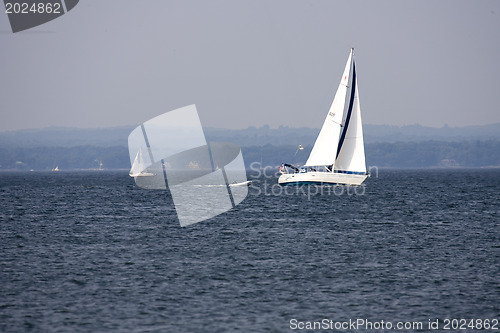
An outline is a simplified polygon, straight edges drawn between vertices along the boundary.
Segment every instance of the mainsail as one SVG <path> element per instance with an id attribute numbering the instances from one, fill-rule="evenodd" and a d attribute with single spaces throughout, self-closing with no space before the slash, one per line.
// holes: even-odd
<path id="1" fill-rule="evenodd" d="M 345 135 L 343 138 L 341 146 L 339 146 L 338 155 L 335 164 L 335 170 L 342 172 L 342 171 L 354 173 L 366 173 L 366 168 L 364 146 L 362 125 L 361 116 L 358 93 L 357 80 L 354 80 L 355 88 L 355 92 L 352 109 L 349 120 L 344 127 L 345 129 Z"/>

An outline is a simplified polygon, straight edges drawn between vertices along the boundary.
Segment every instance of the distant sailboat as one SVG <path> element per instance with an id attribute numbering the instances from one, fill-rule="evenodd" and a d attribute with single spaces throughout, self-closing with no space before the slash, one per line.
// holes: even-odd
<path id="1" fill-rule="evenodd" d="M 351 49 L 345 69 L 336 94 L 329 111 L 306 164 L 301 169 L 288 164 L 283 164 L 280 168 L 281 174 L 277 182 L 282 185 L 293 184 L 305 184 L 318 183 L 356 185 L 360 185 L 367 177 L 361 117 L 354 57 L 354 49 Z"/>
<path id="2" fill-rule="evenodd" d="M 56 167 L 51 170 L 57 172 L 61 170 L 57 167 L 59 166 L 56 166 Z"/>
<path id="3" fill-rule="evenodd" d="M 139 149 L 133 163 L 130 171 L 129 174 L 132 177 L 139 177 L 150 176 L 154 176 L 154 173 L 142 172 L 146 169 L 145 164 L 143 158 L 141 149 Z"/>

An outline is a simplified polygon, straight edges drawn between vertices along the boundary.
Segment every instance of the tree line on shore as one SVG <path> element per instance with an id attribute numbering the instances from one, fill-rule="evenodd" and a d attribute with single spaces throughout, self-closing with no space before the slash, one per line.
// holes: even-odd
<path id="1" fill-rule="evenodd" d="M 462 167 L 500 167 L 500 140 L 473 140 L 459 142 L 437 141 L 409 142 L 379 143 L 370 143 L 365 145 L 367 166 L 399 168 Z M 53 169 L 57 166 L 61 170 L 92 169 L 104 169 L 109 170 L 130 168 L 130 160 L 127 147 L 119 146 L 109 147 L 87 146 L 76 146 L 74 147 L 0 147 L 0 170 L 35 170 L 40 171 Z M 268 145 L 248 146 L 241 147 L 246 166 L 255 163 L 264 166 L 278 167 L 281 163 L 303 164 L 307 158 L 312 148 L 310 144 L 300 151 L 296 145 Z"/>

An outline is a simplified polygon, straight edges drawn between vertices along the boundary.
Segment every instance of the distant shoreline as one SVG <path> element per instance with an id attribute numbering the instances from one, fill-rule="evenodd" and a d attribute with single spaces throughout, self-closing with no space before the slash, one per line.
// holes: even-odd
<path id="1" fill-rule="evenodd" d="M 100 170 L 92 169 L 66 169 L 58 171 L 48 170 L 30 170 L 8 169 L 0 169 L 0 173 L 34 173 L 53 174 L 76 173 L 123 173 L 128 173 L 130 169 L 104 169 Z M 447 171 L 455 171 L 478 170 L 493 170 L 500 169 L 500 165 L 498 166 L 470 167 L 426 167 L 414 168 L 410 167 L 406 168 L 402 167 L 378 167 L 377 166 L 378 170 L 387 171 L 423 171 L 427 170 L 432 171 L 436 171 L 440 170 Z M 274 171 L 278 171 L 279 167 L 267 167 Z M 247 173 L 251 173 L 253 170 L 247 170 Z M 376 166 L 370 166 L 368 168 L 372 168 Z"/>
<path id="2" fill-rule="evenodd" d="M 366 164 L 399 169 L 414 168 L 479 168 L 500 166 L 500 123 L 491 125 L 456 128 L 447 127 L 433 128 L 416 125 L 402 127 L 379 125 L 365 125 L 364 129 Z M 54 128 L 8 132 L 0 132 L 0 170 L 32 170 L 49 171 L 57 166 L 63 170 L 85 170 L 98 169 L 100 164 L 103 169 L 110 170 L 126 169 L 130 167 L 130 160 L 128 148 L 128 137 L 131 129 L 127 127 L 118 128 L 82 129 Z M 242 130 L 231 130 L 212 128 L 204 129 L 206 140 L 210 142 L 231 142 L 241 147 L 247 167 L 254 161 L 258 161 L 265 165 L 278 166 L 282 163 L 304 164 L 316 139 L 319 129 L 281 127 L 274 129 L 267 126 L 258 128 L 252 127 Z M 305 149 L 296 154 L 299 144 Z"/>

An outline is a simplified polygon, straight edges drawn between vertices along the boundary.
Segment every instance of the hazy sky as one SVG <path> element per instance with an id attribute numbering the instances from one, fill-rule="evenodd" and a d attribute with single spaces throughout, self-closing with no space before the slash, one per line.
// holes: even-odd
<path id="1" fill-rule="evenodd" d="M 250 1 L 82 0 L 72 11 L 46 24 L 15 34 L 11 32 L 6 13 L 0 13 L 0 130 L 54 126 L 99 127 L 135 125 L 167 111 L 195 103 L 204 126 L 232 128 L 268 125 L 320 127 L 331 103 L 351 47 L 355 47 L 361 109 L 364 123 L 397 125 L 418 124 L 440 127 L 500 123 L 500 1 L 303 1 Z"/>

